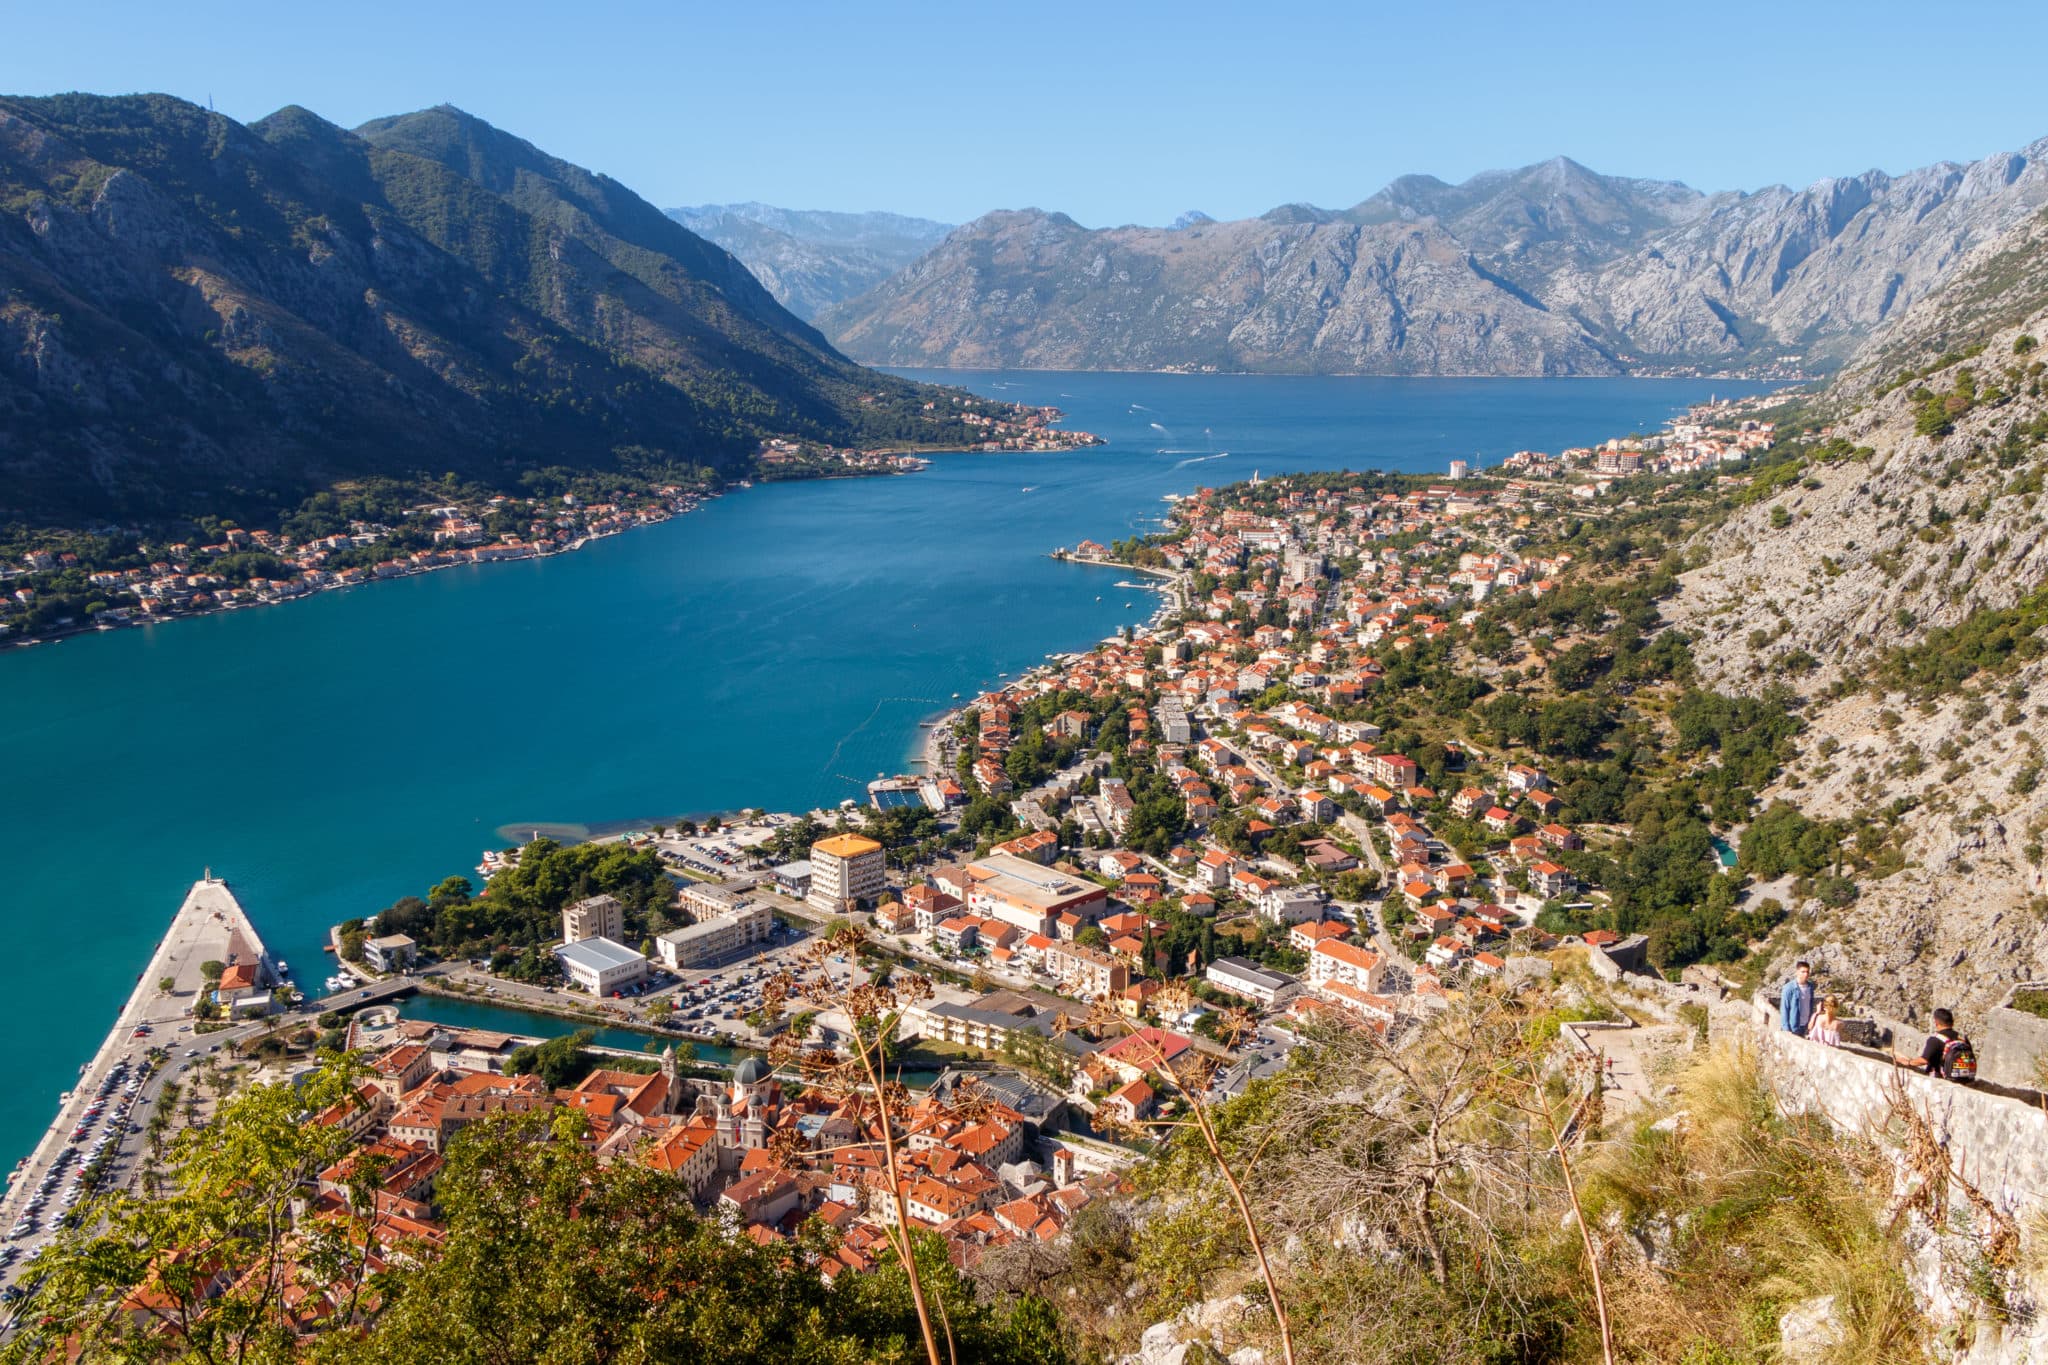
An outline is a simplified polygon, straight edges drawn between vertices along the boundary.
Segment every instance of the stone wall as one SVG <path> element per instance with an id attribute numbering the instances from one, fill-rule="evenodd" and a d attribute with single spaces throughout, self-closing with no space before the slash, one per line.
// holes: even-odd
<path id="1" fill-rule="evenodd" d="M 2013 997 L 2020 991 L 2048 991 L 2048 983 L 2035 982 L 2016 985 L 1999 1006 L 1990 1010 L 1972 1039 L 1979 1057 L 1980 1079 L 2006 1087 L 2039 1088 L 2043 1079 L 2037 1068 L 2048 1058 L 2048 1018 L 2010 1008 Z"/>
<path id="2" fill-rule="evenodd" d="M 1763 1072 L 1784 1112 L 1821 1114 L 1842 1131 L 1876 1138 L 1891 1127 L 1894 1102 L 1902 1100 L 1930 1122 L 1950 1151 L 1955 1170 L 2007 1211 L 2017 1214 L 2048 1207 L 2048 1110 L 2017 1098 L 1956 1084 L 1892 1066 L 1886 1059 L 1847 1048 L 1830 1048 L 1781 1031 L 1769 1006 L 1758 1001 L 1753 1018 Z"/>

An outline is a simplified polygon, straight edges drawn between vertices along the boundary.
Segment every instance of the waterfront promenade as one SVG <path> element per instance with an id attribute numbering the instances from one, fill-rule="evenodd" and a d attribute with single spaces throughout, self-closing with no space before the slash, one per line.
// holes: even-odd
<path id="1" fill-rule="evenodd" d="M 124 1134 L 118 1135 L 116 1160 L 108 1184 L 119 1185 L 131 1175 L 148 1117 L 146 1110 L 189 1060 L 187 1052 L 206 1055 L 253 1031 L 250 1025 L 201 1035 L 191 1032 L 190 1008 L 209 985 L 202 968 L 207 961 L 265 961 L 265 949 L 252 923 L 224 880 L 208 876 L 194 884 L 163 935 L 101 1046 L 80 1071 L 76 1082 L 61 1098 L 55 1119 L 27 1158 L 14 1170 L 0 1205 L 0 1225 L 14 1227 L 29 1199 L 82 1126 L 92 1130 L 85 1113 L 116 1066 L 125 1062 L 131 1077 L 152 1048 L 163 1048 L 169 1057 L 137 1098 Z M 25 1242 L 31 1247 L 45 1239 L 55 1224 L 54 1208 Z M 138 1038 L 137 1029 L 146 1026 L 151 1032 Z M 267 980 L 271 969 L 266 962 L 261 980 Z M 168 978 L 169 992 L 160 986 Z"/>

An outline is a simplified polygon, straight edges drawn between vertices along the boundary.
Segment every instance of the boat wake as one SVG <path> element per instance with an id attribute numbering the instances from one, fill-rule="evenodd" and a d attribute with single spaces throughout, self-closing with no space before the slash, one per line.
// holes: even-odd
<path id="1" fill-rule="evenodd" d="M 1173 468 L 1178 469 L 1193 464 L 1227 457 L 1230 452 L 1219 452 L 1215 454 L 1201 455 L 1179 461 Z"/>

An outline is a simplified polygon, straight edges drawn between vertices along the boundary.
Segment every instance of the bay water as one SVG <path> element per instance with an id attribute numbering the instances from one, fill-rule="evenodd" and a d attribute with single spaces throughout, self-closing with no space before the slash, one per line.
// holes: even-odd
<path id="1" fill-rule="evenodd" d="M 1109 445 L 1060 454 L 941 454 L 919 475 L 766 485 L 726 494 L 695 513 L 546 560 L 454 569 L 261 607 L 0 652 L 0 827 L 9 836 L 0 981 L 17 1022 L 0 1089 L 0 1165 L 28 1151 L 123 1002 L 189 884 L 208 868 L 229 880 L 273 949 L 317 990 L 326 926 L 425 889 L 538 826 L 605 827 L 750 806 L 792 811 L 856 796 L 877 773 L 904 771 L 925 719 L 1055 652 L 1084 648 L 1153 611 L 1153 593 L 1115 586 L 1127 573 L 1052 561 L 1053 548 L 1156 530 L 1168 494 L 1296 469 L 1381 468 L 1442 473 L 1453 457 L 1478 463 L 1646 430 L 1708 394 L 1755 391 L 1726 381 L 1380 379 L 1126 374 L 912 372 L 999 398 L 1058 405 Z"/>

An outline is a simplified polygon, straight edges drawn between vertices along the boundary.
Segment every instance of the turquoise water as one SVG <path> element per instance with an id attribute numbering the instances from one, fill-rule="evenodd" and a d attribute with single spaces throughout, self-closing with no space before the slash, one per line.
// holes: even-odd
<path id="1" fill-rule="evenodd" d="M 553 1037 L 573 1033 L 586 1026 L 569 1019 L 504 1006 L 425 995 L 405 1000 L 400 1011 L 406 1017 L 449 1025 L 533 1037 Z M 654 1035 L 621 1029 L 591 1026 L 595 1045 L 643 1053 Z M 695 1061 L 727 1068 L 745 1056 L 765 1054 L 708 1043 L 692 1043 Z M 923 1089 L 937 1077 L 936 1071 L 906 1071 L 900 1077 L 906 1084 Z"/>
<path id="2" fill-rule="evenodd" d="M 754 805 L 787 810 L 855 795 L 876 772 L 901 770 L 925 717 L 1053 651 L 1084 647 L 1151 612 L 1152 594 L 1114 587 L 1122 572 L 1052 562 L 1051 548 L 1154 528 L 1166 493 L 1293 469 L 1375 466 L 1441 472 L 1449 458 L 1558 448 L 1657 425 L 1684 404 L 1740 386 L 1680 381 L 1478 381 L 985 373 L 930 376 L 1008 398 L 1057 404 L 1112 445 L 1063 455 L 944 455 L 919 476 L 763 486 L 720 498 L 697 513 L 548 560 L 450 570 L 300 601 L 0 652 L 0 815 L 10 836 L 5 993 L 31 1044 L 13 1049 L 0 1096 L 0 1152 L 26 1150 L 120 1006 L 188 885 L 208 867 L 228 878 L 273 947 L 311 984 L 324 978 L 323 927 L 474 867 L 480 851 L 532 822 L 611 823 Z"/>

